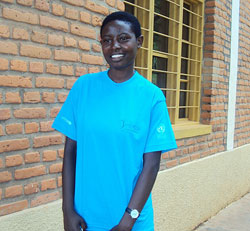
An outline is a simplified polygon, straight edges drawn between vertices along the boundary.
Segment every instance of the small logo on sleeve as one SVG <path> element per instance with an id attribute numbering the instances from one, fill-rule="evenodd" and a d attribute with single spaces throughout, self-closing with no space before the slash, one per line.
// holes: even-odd
<path id="1" fill-rule="evenodd" d="M 157 128 L 157 132 L 160 133 L 160 134 L 165 132 L 165 125 L 164 124 L 160 124 Z"/>
<path id="2" fill-rule="evenodd" d="M 72 122 L 66 118 L 65 117 L 61 117 L 61 119 L 65 121 L 68 125 L 72 125 Z"/>

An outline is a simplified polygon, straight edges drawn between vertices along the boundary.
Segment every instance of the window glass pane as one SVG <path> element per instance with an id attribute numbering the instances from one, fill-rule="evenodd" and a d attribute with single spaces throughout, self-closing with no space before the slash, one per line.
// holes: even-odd
<path id="1" fill-rule="evenodd" d="M 167 53 L 168 51 L 168 39 L 167 37 L 156 34 L 154 34 L 154 36 L 153 49 L 159 51 Z"/>
<path id="2" fill-rule="evenodd" d="M 164 58 L 153 56 L 153 69 L 167 71 L 167 68 L 168 60 Z"/>

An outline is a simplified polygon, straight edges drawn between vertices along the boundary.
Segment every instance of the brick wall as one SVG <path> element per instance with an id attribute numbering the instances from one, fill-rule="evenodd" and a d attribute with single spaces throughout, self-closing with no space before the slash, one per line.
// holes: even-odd
<path id="1" fill-rule="evenodd" d="M 122 10 L 124 6 L 121 0 L 64 0 L 60 1 L 32 0 L 0 0 L 0 123 L 0 215 L 4 215 L 46 203 L 60 198 L 62 181 L 61 176 L 64 137 L 52 129 L 51 125 L 75 80 L 82 74 L 100 71 L 106 69 L 98 39 L 101 21 L 107 14 L 118 9 Z M 161 170 L 172 167 L 217 153 L 224 151 L 226 146 L 227 126 L 228 87 L 230 58 L 230 37 L 231 1 L 225 0 L 205 0 L 204 50 L 201 107 L 201 123 L 212 125 L 212 134 L 178 140 L 178 149 L 162 155 Z M 241 0 L 240 53 L 236 127 L 235 144 L 239 146 L 249 142 L 249 83 L 247 79 L 249 72 L 249 49 L 245 49 L 249 44 L 249 4 Z"/>
<path id="2" fill-rule="evenodd" d="M 208 156 L 216 153 L 224 151 L 226 147 L 227 127 L 228 91 L 230 60 L 230 46 L 231 26 L 230 22 L 231 14 L 231 1 L 225 0 L 205 0 L 204 37 L 203 60 L 203 67 L 201 96 L 201 117 L 200 122 L 203 124 L 212 125 L 212 134 L 180 140 L 177 141 L 178 148 L 176 151 L 172 151 L 163 155 L 163 159 L 161 165 L 161 169 L 172 167 L 184 163 Z"/>
<path id="3" fill-rule="evenodd" d="M 60 198 L 62 181 L 61 176 L 64 137 L 52 129 L 51 125 L 75 80 L 82 74 L 100 71 L 106 67 L 101 52 L 101 48 L 98 41 L 100 25 L 104 17 L 111 12 L 124 7 L 122 2 L 118 0 L 95 1 L 81 0 L 64 0 L 60 1 L 38 0 L 0 0 L 0 127 L 0 215 L 4 215 L 46 203 Z"/>
<path id="4" fill-rule="evenodd" d="M 237 147 L 245 144 L 250 143 L 250 76 L 250 17 L 250 0 L 244 0 L 246 1 L 240 0 L 240 12 L 239 45 L 239 51 L 238 70 L 237 93 L 236 114 L 235 129 L 236 127 L 235 134 L 235 146 Z"/>

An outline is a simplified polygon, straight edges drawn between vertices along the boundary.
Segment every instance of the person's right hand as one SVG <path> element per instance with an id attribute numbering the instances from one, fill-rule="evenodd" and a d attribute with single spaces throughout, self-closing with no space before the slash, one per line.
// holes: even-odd
<path id="1" fill-rule="evenodd" d="M 82 226 L 82 230 L 85 231 L 87 227 L 87 225 L 84 219 L 73 210 L 67 210 L 69 209 L 65 210 L 64 210 L 63 214 L 64 218 L 64 230 L 67 231 L 80 231 Z"/>

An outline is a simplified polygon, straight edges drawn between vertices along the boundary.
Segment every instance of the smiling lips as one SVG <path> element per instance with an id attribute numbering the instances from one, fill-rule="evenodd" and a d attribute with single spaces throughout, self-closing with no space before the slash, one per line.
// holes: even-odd
<path id="1" fill-rule="evenodd" d="M 113 54 L 115 55 L 111 55 L 112 60 L 117 61 L 115 60 L 119 60 L 123 57 L 125 56 L 122 54 Z"/>

